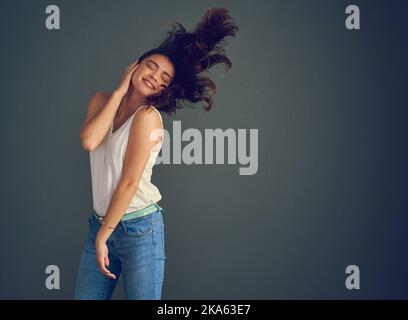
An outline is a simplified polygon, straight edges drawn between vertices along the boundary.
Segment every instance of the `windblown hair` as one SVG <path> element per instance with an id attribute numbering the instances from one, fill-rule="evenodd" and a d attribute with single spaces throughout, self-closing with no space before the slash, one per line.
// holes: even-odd
<path id="1" fill-rule="evenodd" d="M 146 97 L 146 103 L 153 106 L 162 111 L 171 114 L 177 110 L 185 107 L 192 103 L 203 101 L 205 111 L 209 111 L 213 105 L 213 97 L 216 92 L 216 84 L 207 76 L 203 74 L 208 69 L 220 63 L 224 65 L 225 72 L 231 68 L 232 64 L 228 57 L 225 54 L 225 37 L 230 36 L 234 36 L 238 29 L 228 14 L 228 10 L 224 8 L 213 8 L 208 10 L 192 32 L 188 32 L 180 23 L 176 22 L 171 23 L 173 29 L 169 31 L 166 38 L 159 47 L 149 50 L 139 57 L 139 62 L 153 54 L 161 54 L 165 56 L 173 63 L 175 70 L 174 76 L 169 86 L 157 94 Z"/>

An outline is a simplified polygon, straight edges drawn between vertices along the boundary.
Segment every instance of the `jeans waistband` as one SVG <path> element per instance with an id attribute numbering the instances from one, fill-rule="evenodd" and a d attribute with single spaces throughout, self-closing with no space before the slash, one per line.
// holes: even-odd
<path id="1" fill-rule="evenodd" d="M 156 211 L 159 210 L 163 212 L 164 210 L 156 203 L 150 205 L 145 208 L 132 212 L 124 214 L 121 220 L 119 221 L 126 221 L 144 216 L 151 213 Z M 95 218 L 96 218 L 100 223 L 103 218 L 96 213 L 94 209 L 92 211 Z"/>

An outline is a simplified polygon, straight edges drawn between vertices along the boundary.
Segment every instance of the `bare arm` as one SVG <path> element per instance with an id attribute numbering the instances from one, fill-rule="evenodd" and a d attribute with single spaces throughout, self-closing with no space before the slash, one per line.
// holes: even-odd
<path id="1" fill-rule="evenodd" d="M 125 71 L 119 86 L 110 97 L 102 93 L 96 93 L 89 104 L 87 115 L 81 130 L 80 136 L 83 148 L 88 151 L 92 151 L 98 147 L 105 137 L 115 117 L 116 113 L 121 101 L 126 94 L 128 90 L 132 75 L 139 65 L 137 61 L 128 66 Z"/>
<path id="2" fill-rule="evenodd" d="M 103 140 L 108 132 L 113 121 L 118 108 L 123 97 L 121 93 L 114 91 L 112 95 L 109 97 L 99 92 L 94 95 L 88 107 L 88 112 L 81 131 L 80 136 L 83 148 L 88 151 L 91 151 L 97 148 Z"/>

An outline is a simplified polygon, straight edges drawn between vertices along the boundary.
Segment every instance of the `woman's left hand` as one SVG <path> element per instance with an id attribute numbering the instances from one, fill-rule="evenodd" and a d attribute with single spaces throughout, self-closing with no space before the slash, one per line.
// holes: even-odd
<path id="1" fill-rule="evenodd" d="M 97 240 L 95 243 L 96 251 L 96 257 L 97 263 L 102 273 L 106 276 L 113 279 L 116 279 L 116 276 L 107 269 L 106 266 L 109 266 L 108 249 L 106 242 Z"/>

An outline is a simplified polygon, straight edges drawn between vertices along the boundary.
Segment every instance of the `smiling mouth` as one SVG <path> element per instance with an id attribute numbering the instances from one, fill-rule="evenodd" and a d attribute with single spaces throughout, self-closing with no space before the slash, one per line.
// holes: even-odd
<path id="1" fill-rule="evenodd" d="M 143 80 L 144 84 L 148 87 L 153 90 L 155 90 L 154 86 L 148 81 L 144 79 Z"/>

